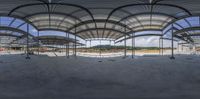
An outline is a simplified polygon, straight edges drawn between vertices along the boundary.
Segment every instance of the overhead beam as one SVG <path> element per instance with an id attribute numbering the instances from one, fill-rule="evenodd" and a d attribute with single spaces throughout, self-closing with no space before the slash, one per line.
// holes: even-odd
<path id="1" fill-rule="evenodd" d="M 148 36 L 162 36 L 162 34 L 144 34 L 140 35 L 136 35 L 130 36 L 128 38 L 119 40 L 120 41 L 118 41 L 114 43 L 118 43 L 128 39 L 139 37 Z"/>
<path id="2" fill-rule="evenodd" d="M 97 28 L 97 25 L 93 15 L 90 11 L 90 10 L 82 6 L 74 4 L 64 3 L 49 3 L 49 5 L 57 5 L 70 6 L 79 8 L 85 11 L 87 12 L 85 13 L 88 13 L 93 21 L 94 21 L 95 25 L 95 28 Z M 13 12 L 17 11 L 17 10 L 22 8 L 27 7 L 38 5 L 44 5 L 44 3 L 35 3 L 33 4 L 29 4 L 21 5 L 11 10 L 8 14 L 8 16 L 12 15 Z M 96 31 L 98 35 L 98 30 L 96 30 Z"/>
<path id="3" fill-rule="evenodd" d="M 1 33 L 0 32 L 0 36 L 3 36 L 14 37 L 20 38 L 21 36 L 11 34 Z"/>
<path id="4" fill-rule="evenodd" d="M 99 30 L 104 30 L 104 29 L 105 28 L 89 28 L 91 29 L 87 29 L 80 31 L 78 31 L 77 34 L 83 33 L 87 31 L 90 31 L 98 29 Z M 129 34 L 126 34 L 122 31 L 117 30 L 108 28 L 105 29 L 105 30 L 111 30 L 118 33 L 127 35 Z"/>
<path id="5" fill-rule="evenodd" d="M 164 4 L 158 3 L 160 4 L 156 3 L 157 4 L 153 3 L 154 4 L 148 3 L 142 3 L 138 4 L 130 4 L 118 7 L 112 10 L 109 14 L 104 25 L 104 28 L 106 28 L 107 22 L 114 13 L 120 9 L 128 7 L 140 6 L 149 5 L 153 5 L 166 6 L 171 7 L 178 8 L 183 11 L 187 13 L 187 14 L 191 16 L 192 15 L 190 11 L 185 8 L 183 8 L 183 7 L 171 4 Z"/>
<path id="6" fill-rule="evenodd" d="M 87 21 L 83 21 L 83 22 L 79 23 L 76 25 L 68 29 L 67 31 L 69 31 L 75 28 L 75 27 L 78 27 L 83 25 L 90 24 L 90 23 L 94 23 L 93 20 L 87 20 Z M 114 24 L 113 25 L 118 25 L 122 27 L 126 27 L 126 25 L 121 23 L 118 23 L 115 21 L 114 20 L 108 20 L 108 23 Z M 96 23 L 104 23 L 106 20 L 105 19 L 95 19 Z M 131 30 L 131 28 L 128 28 L 129 30 Z M 117 23 L 117 24 L 116 24 Z"/>
<path id="7" fill-rule="evenodd" d="M 74 35 L 75 35 L 77 34 L 75 34 L 71 32 L 66 32 L 65 30 L 57 29 L 47 28 L 45 29 L 38 29 L 38 31 L 48 31 L 49 30 L 58 31 L 71 34 Z M 83 39 L 85 38 L 80 37 L 82 36 L 76 35 L 80 38 Z"/>
<path id="8" fill-rule="evenodd" d="M 196 30 L 200 30 L 200 27 L 188 27 L 190 28 L 185 28 L 181 30 L 174 32 L 174 34 L 181 34 L 189 31 Z"/>

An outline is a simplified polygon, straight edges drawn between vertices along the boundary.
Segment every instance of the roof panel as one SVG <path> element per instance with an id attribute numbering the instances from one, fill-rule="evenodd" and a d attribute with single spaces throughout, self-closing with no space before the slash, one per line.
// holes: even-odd
<path id="1" fill-rule="evenodd" d="M 112 29 L 118 31 L 124 31 L 124 25 L 128 25 L 127 32 L 131 32 L 131 29 L 135 31 L 140 31 L 148 29 L 164 29 L 171 22 L 176 18 L 180 18 L 197 14 L 200 14 L 200 10 L 199 6 L 200 2 L 199 0 L 143 0 L 96 0 L 93 1 L 89 0 L 27 0 L 2 0 L 0 6 L 0 13 L 4 15 L 16 16 L 21 18 L 25 18 L 31 22 L 39 29 L 56 29 L 65 30 L 69 29 L 69 31 L 74 32 L 75 25 L 88 20 L 93 20 L 91 14 L 93 15 L 94 19 L 99 20 L 104 20 L 103 22 L 89 23 L 84 23 L 76 29 L 80 31 L 88 29 L 92 29 L 87 32 L 87 37 L 96 37 L 92 34 L 94 34 L 98 37 L 101 37 L 105 35 L 111 37 L 117 37 L 113 32 L 111 36 L 110 35 L 111 32 L 106 31 L 102 32 L 102 31 L 98 33 L 95 29 L 94 31 L 93 28 L 104 28 L 105 23 L 108 16 L 112 10 L 121 6 L 125 6 L 115 10 L 109 17 L 109 21 L 117 21 L 117 23 L 111 23 L 107 22 L 106 29 Z M 199 26 L 196 20 L 191 19 L 187 18 L 189 19 L 178 21 L 177 24 L 181 24 L 182 27 Z M 49 3 L 50 10 L 47 6 L 44 2 Z M 158 2 L 154 5 L 150 4 L 154 2 Z M 7 25 L 11 22 L 3 22 Z M 25 26 L 22 26 L 21 29 Z M 123 26 L 119 25 L 122 24 Z"/>

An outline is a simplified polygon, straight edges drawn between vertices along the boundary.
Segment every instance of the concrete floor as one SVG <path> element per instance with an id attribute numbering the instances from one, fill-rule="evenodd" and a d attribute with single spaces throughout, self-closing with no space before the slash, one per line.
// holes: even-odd
<path id="1" fill-rule="evenodd" d="M 0 56 L 0 99 L 200 99 L 200 56 L 185 56 L 187 55 L 176 56 L 176 60 L 171 60 L 166 56 L 148 56 L 138 57 L 135 59 L 128 58 L 124 59 L 120 58 L 110 58 L 104 59 L 92 58 L 88 58 L 78 57 L 77 59 L 73 58 L 68 59 L 65 57 L 32 56 L 31 55 L 31 60 L 26 60 L 23 55 L 6 55 L 4 56 Z"/>

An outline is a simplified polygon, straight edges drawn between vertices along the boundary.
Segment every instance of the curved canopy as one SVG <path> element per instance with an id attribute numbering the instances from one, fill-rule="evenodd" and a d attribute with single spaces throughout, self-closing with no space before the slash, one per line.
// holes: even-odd
<path id="1" fill-rule="evenodd" d="M 27 22 L 32 24 L 36 29 L 41 30 L 49 30 L 47 29 L 60 30 L 65 31 L 69 33 L 73 33 L 85 39 L 100 38 L 107 38 L 115 40 L 123 36 L 127 35 L 141 31 L 151 30 L 162 31 L 168 26 L 176 20 L 186 17 L 196 15 L 200 15 L 200 10 L 199 6 L 200 2 L 199 0 L 142 0 L 96 0 L 93 1 L 89 0 L 27 0 L 2 0 L 0 6 L 0 15 L 6 16 L 10 16 L 20 18 Z"/>
<path id="2" fill-rule="evenodd" d="M 189 27 L 191 28 L 186 28 L 175 32 L 175 34 L 184 37 L 182 38 L 187 38 L 188 36 L 191 37 L 192 41 L 193 39 L 193 43 L 200 43 L 200 27 Z"/>
<path id="3" fill-rule="evenodd" d="M 172 33 L 172 29 L 174 33 L 173 33 L 175 36 L 176 37 L 179 39 L 186 41 L 189 43 L 193 43 L 196 41 L 193 39 L 194 35 L 193 35 L 194 33 L 197 37 L 198 32 L 195 32 L 199 30 L 200 26 L 200 16 L 191 16 L 193 17 L 188 17 L 177 20 L 163 30 L 163 37 L 167 38 L 171 38 Z"/>

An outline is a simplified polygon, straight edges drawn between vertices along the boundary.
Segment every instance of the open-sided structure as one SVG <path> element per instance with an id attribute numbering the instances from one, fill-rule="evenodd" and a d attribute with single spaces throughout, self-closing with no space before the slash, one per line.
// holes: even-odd
<path id="1" fill-rule="evenodd" d="M 126 39 L 132 39 L 132 49 L 135 45 L 135 38 L 143 36 L 160 36 L 161 47 L 163 47 L 163 39 L 172 40 L 172 58 L 174 58 L 173 53 L 173 45 L 174 41 L 181 41 L 186 44 L 194 45 L 199 44 L 200 18 L 200 10 L 199 6 L 200 2 L 199 0 L 116 0 L 97 0 L 93 1 L 89 0 L 25 0 L 1 0 L 0 9 L 0 32 L 1 40 L 9 38 L 8 44 L 12 44 L 23 39 L 25 40 L 24 44 L 33 44 L 39 45 L 40 40 L 45 44 L 53 43 L 54 44 L 64 44 L 63 40 L 69 38 L 68 34 L 74 35 L 74 40 L 72 40 L 72 43 L 78 43 L 74 45 L 75 49 L 77 44 L 82 44 L 76 39 L 82 39 L 88 41 L 88 40 L 99 39 L 99 40 L 104 39 L 115 41 L 115 43 L 125 41 L 126 46 Z M 50 30 L 66 32 L 66 36 L 61 40 L 56 37 L 49 40 L 41 40 L 39 31 Z M 30 28 L 34 29 L 38 32 L 35 34 L 30 32 Z M 3 20 L 7 20 L 7 22 L 2 22 Z M 17 24 L 18 22 L 18 26 L 12 26 Z"/>

